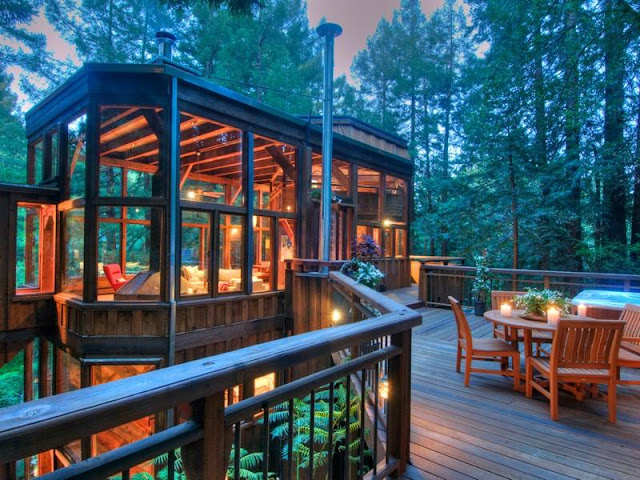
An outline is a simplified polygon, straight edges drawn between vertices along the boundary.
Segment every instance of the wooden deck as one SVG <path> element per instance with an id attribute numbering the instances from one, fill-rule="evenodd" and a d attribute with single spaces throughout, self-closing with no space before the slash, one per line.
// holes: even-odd
<path id="1" fill-rule="evenodd" d="M 492 375 L 472 374 L 470 388 L 463 387 L 463 374 L 455 372 L 455 325 L 451 310 L 422 308 L 423 325 L 414 330 L 413 357 L 411 467 L 403 478 L 410 479 L 505 479 L 631 479 L 640 478 L 640 387 L 618 387 L 618 424 L 612 425 L 607 422 L 605 401 L 588 399 L 581 403 L 567 395 L 560 396 L 560 420 L 554 423 L 549 417 L 549 404 L 545 398 L 537 394 L 530 401 L 524 394 L 513 392 L 511 379 Z M 491 331 L 489 322 L 467 313 L 474 336 L 489 336 Z"/>

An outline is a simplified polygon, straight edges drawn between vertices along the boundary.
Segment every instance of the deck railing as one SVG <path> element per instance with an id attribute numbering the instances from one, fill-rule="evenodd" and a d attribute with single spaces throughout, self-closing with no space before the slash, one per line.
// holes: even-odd
<path id="1" fill-rule="evenodd" d="M 101 455 L 42 476 L 45 480 L 76 479 L 132 478 L 133 468 L 158 456 L 168 454 L 168 478 L 174 478 L 174 459 L 181 454 L 184 476 L 189 480 L 239 479 L 244 464 L 243 451 L 259 445 L 253 459 L 260 458 L 259 471 L 268 479 L 273 471 L 278 478 L 293 479 L 303 470 L 306 478 L 385 478 L 393 472 L 402 473 L 409 458 L 411 329 L 421 322 L 420 315 L 370 289 L 357 284 L 338 272 L 332 272 L 330 281 L 355 304 L 366 305 L 375 309 L 376 317 L 317 331 L 313 331 L 136 376 L 11 407 L 0 410 L 0 465 L 29 457 L 147 416 L 162 412 L 191 411 L 191 419 L 146 438 Z M 285 384 L 265 393 L 225 407 L 225 391 L 272 372 L 280 372 Z M 291 367 L 341 352 L 343 360 L 296 378 Z M 380 369 L 386 372 L 388 402 L 381 408 Z M 381 412 L 386 414 L 384 443 L 377 440 Z M 373 432 L 367 450 L 365 432 Z M 309 419 L 294 416 L 306 411 Z M 295 410 L 300 402 L 306 402 L 304 408 Z"/>
<path id="2" fill-rule="evenodd" d="M 559 271 L 532 270 L 489 268 L 493 278 L 493 288 L 497 290 L 511 290 L 516 291 L 528 288 L 547 288 L 559 290 L 571 297 L 586 289 L 597 289 L 636 292 L 640 292 L 640 275 Z M 451 295 L 470 306 L 472 284 L 475 277 L 475 268 L 467 266 L 439 265 L 422 265 L 420 269 L 419 297 L 427 306 L 448 306 L 447 296 Z"/>

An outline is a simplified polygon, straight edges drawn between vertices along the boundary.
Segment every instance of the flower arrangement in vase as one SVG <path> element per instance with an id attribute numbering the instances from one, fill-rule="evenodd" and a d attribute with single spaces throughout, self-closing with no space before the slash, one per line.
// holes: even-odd
<path id="1" fill-rule="evenodd" d="M 514 301 L 516 308 L 524 310 L 523 317 L 538 320 L 546 320 L 547 310 L 552 307 L 558 310 L 561 314 L 568 314 L 570 309 L 570 300 L 559 291 L 545 289 L 541 290 L 537 289 L 528 289 L 527 293 L 515 297 Z"/>

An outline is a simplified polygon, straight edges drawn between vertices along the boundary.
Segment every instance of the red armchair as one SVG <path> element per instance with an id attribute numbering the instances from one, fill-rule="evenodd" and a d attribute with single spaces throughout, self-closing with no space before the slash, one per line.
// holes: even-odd
<path id="1" fill-rule="evenodd" d="M 103 270 L 107 279 L 111 285 L 115 292 L 116 292 L 123 286 L 127 283 L 127 279 L 123 276 L 121 270 L 120 265 L 116 264 L 109 264 L 103 266 Z"/>

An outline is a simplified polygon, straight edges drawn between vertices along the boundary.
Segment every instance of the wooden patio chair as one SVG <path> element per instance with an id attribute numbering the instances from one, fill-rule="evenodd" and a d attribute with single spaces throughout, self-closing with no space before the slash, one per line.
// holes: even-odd
<path id="1" fill-rule="evenodd" d="M 495 290 L 491 292 L 492 309 L 499 309 L 501 305 L 506 303 L 515 308 L 514 296 L 523 295 L 527 292 L 519 291 L 499 291 Z M 532 330 L 532 341 L 536 346 L 536 355 L 539 356 L 542 350 L 541 347 L 542 344 L 551 344 L 552 340 L 552 332 L 536 330 Z M 493 326 L 493 334 L 494 338 L 505 338 L 506 328 L 494 323 Z M 524 341 L 524 335 L 520 332 L 518 332 L 518 341 L 520 342 Z"/>
<path id="2" fill-rule="evenodd" d="M 520 353 L 516 346 L 501 338 L 485 338 L 473 339 L 467 319 L 458 300 L 449 296 L 449 301 L 452 307 L 457 326 L 458 333 L 456 367 L 456 371 L 460 372 L 462 359 L 465 358 L 464 386 L 469 387 L 470 374 L 474 372 L 510 376 L 514 378 L 514 390 L 519 390 L 520 382 Z M 476 368 L 472 368 L 472 360 L 487 361 L 500 361 L 503 366 L 508 362 L 508 358 L 512 358 L 512 369 L 495 370 Z"/>
<path id="3" fill-rule="evenodd" d="M 620 346 L 624 322 L 620 321 L 594 320 L 560 320 L 554 335 L 550 357 L 546 358 L 530 357 L 526 359 L 526 396 L 531 399 L 534 388 L 550 400 L 550 416 L 554 421 L 558 419 L 558 391 L 560 382 L 582 385 L 608 383 L 608 400 L 609 422 L 616 423 L 616 387 L 618 350 Z M 540 376 L 548 380 L 549 390 L 545 389 L 543 385 L 533 378 L 534 371 L 539 372 Z"/>
<path id="4" fill-rule="evenodd" d="M 618 356 L 617 384 L 640 385 L 640 380 L 621 379 L 620 372 L 620 368 L 629 368 L 640 369 L 640 306 L 630 304 L 626 304 L 620 318 L 620 320 L 625 322 L 622 338 L 621 346 Z"/>

